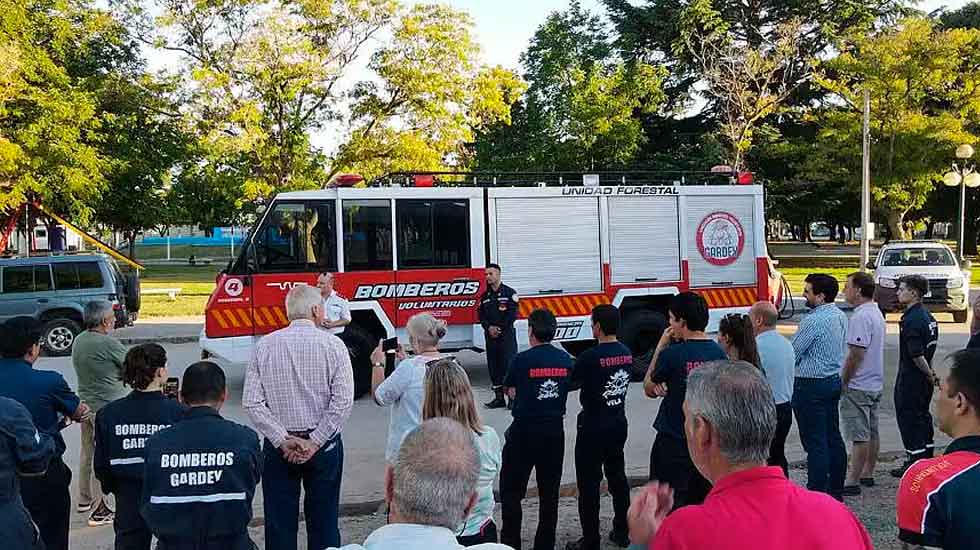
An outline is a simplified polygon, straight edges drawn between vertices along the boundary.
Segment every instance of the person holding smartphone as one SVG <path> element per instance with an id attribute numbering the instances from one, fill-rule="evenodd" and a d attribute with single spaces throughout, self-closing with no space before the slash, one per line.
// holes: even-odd
<path id="1" fill-rule="evenodd" d="M 164 394 L 163 389 L 168 378 L 166 351 L 155 342 L 136 346 L 129 350 L 124 358 L 123 382 L 134 390 L 128 395 L 106 405 L 97 413 L 95 424 L 95 447 L 94 470 L 105 492 L 115 495 L 117 508 L 113 524 L 116 550 L 150 550 L 151 533 L 140 513 L 139 502 L 143 484 L 145 443 L 150 436 L 178 421 L 185 409 L 175 398 Z"/>
<path id="2" fill-rule="evenodd" d="M 396 351 L 397 365 L 389 377 L 385 378 L 385 359 L 384 342 L 380 343 L 371 356 L 373 365 L 372 380 L 372 393 L 377 404 L 384 407 L 391 407 L 390 422 L 385 455 L 386 463 L 392 465 L 396 461 L 401 443 L 407 434 L 421 424 L 425 375 L 428 364 L 443 357 L 438 348 L 441 338 L 445 336 L 447 330 L 446 323 L 425 312 L 412 316 L 406 325 L 411 347 L 415 354 L 408 358 L 399 345 Z"/>

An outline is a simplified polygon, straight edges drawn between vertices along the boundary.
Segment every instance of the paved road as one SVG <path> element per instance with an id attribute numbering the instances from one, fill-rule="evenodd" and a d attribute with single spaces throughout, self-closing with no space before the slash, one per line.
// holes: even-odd
<path id="1" fill-rule="evenodd" d="M 343 504 L 380 500 L 382 496 L 383 453 L 388 421 L 388 411 L 377 406 L 370 400 L 363 399 L 356 402 L 351 418 L 344 432 L 346 458 L 342 500 Z M 627 448 L 627 468 L 629 476 L 645 476 L 648 472 L 649 452 L 654 434 L 651 426 L 660 402 L 645 398 L 639 386 L 634 384 L 628 398 L 629 437 Z M 882 452 L 896 452 L 902 449 L 895 423 L 892 391 L 897 363 L 897 316 L 889 316 L 888 337 L 886 349 L 886 384 L 882 415 Z M 462 352 L 458 356 L 470 374 L 478 398 L 481 402 L 490 400 L 489 382 L 482 353 Z M 229 419 L 249 424 L 241 406 L 241 395 L 244 375 L 242 366 L 225 365 L 229 380 L 230 399 L 223 412 Z M 110 548 L 112 534 L 109 528 L 92 529 L 85 526 L 81 515 L 75 515 L 73 521 L 73 540 L 85 541 L 79 548 Z M 574 483 L 574 419 L 580 409 L 576 395 L 569 399 L 566 421 L 566 441 L 563 483 Z M 199 351 L 195 343 L 166 345 L 171 373 L 180 376 L 186 366 L 197 359 Z M 966 326 L 942 322 L 939 357 L 964 346 L 969 337 Z M 42 358 L 36 367 L 61 372 L 71 386 L 75 386 L 75 375 L 67 358 Z M 68 448 L 65 458 L 72 470 L 77 472 L 79 437 L 77 426 L 65 431 Z M 484 420 L 502 434 L 510 420 L 507 411 L 484 411 Z M 787 443 L 787 456 L 791 461 L 804 459 L 795 425 Z M 779 329 L 788 336 L 795 332 L 795 324 L 788 323 Z M 256 504 L 256 516 L 262 516 L 260 495 Z"/>

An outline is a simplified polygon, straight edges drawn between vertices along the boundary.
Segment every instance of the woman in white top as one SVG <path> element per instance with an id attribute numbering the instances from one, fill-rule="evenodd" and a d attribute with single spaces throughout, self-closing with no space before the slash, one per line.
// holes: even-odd
<path id="1" fill-rule="evenodd" d="M 425 377 L 425 398 L 422 418 L 447 417 L 456 420 L 471 430 L 480 459 L 480 468 L 476 502 L 463 523 L 456 531 L 458 542 L 465 546 L 498 542 L 497 528 L 493 518 L 495 504 L 493 488 L 502 463 L 502 448 L 500 439 L 494 428 L 482 424 L 467 374 L 460 364 L 451 356 L 430 364 Z"/>
<path id="2" fill-rule="evenodd" d="M 439 340 L 446 335 L 446 323 L 427 313 L 413 315 L 407 323 L 410 345 L 415 354 L 408 358 L 399 345 L 397 352 L 397 365 L 389 377 L 385 379 L 385 358 L 381 343 L 372 354 L 372 394 L 376 403 L 381 406 L 392 407 L 385 456 L 386 462 L 393 465 L 397 459 L 399 449 L 402 441 L 407 434 L 421 423 L 425 371 L 427 364 L 442 357 L 438 349 Z"/>

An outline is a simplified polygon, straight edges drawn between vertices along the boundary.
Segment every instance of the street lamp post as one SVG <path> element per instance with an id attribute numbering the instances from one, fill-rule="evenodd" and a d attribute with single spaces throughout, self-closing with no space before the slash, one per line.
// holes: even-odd
<path id="1" fill-rule="evenodd" d="M 963 262 L 964 258 L 965 212 L 966 187 L 975 188 L 980 186 L 980 175 L 972 164 L 968 164 L 969 159 L 974 156 L 974 148 L 968 144 L 963 144 L 956 149 L 956 156 L 962 164 L 953 163 L 952 169 L 943 176 L 943 183 L 950 187 L 960 186 L 959 233 L 958 243 L 957 247 L 959 260 Z"/>

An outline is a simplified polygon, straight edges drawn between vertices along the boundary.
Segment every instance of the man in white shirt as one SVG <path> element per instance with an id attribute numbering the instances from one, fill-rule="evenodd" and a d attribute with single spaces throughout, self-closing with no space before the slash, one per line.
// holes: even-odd
<path id="1" fill-rule="evenodd" d="M 848 473 L 843 492 L 845 496 L 861 495 L 861 485 L 874 486 L 873 474 L 879 449 L 878 410 L 883 388 L 883 363 L 886 326 L 884 317 L 873 299 L 875 288 L 874 279 L 866 273 L 857 272 L 848 276 L 844 290 L 846 301 L 855 308 L 849 320 L 847 335 L 848 352 L 841 375 L 843 392 L 841 400 L 841 420 L 848 437 L 852 442 L 851 467 Z"/>
<path id="2" fill-rule="evenodd" d="M 322 326 L 330 331 L 333 335 L 338 335 L 342 333 L 347 325 L 351 323 L 351 316 L 349 302 L 335 291 L 333 286 L 334 282 L 332 273 L 324 272 L 319 275 L 317 285 L 320 291 L 323 302 L 325 317 Z"/>

